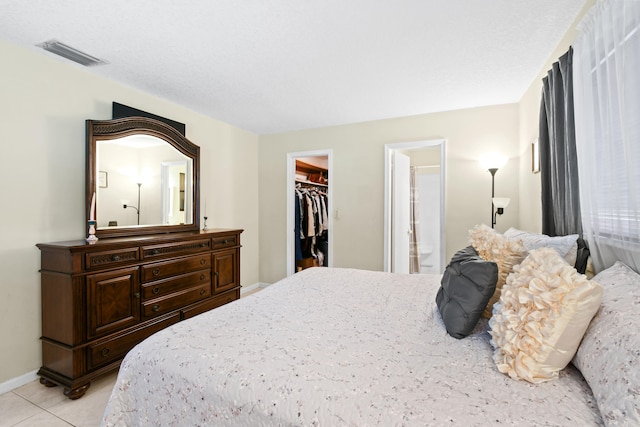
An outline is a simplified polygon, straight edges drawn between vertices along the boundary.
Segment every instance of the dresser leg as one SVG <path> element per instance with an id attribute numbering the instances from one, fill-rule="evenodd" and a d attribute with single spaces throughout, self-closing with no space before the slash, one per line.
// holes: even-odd
<path id="1" fill-rule="evenodd" d="M 57 386 L 57 384 L 41 376 L 39 382 L 46 387 L 53 387 Z"/>
<path id="2" fill-rule="evenodd" d="M 90 383 L 88 383 L 73 389 L 68 389 L 70 388 L 65 387 L 64 391 L 64 395 L 68 397 L 69 399 L 74 400 L 81 398 L 83 396 L 90 386 Z"/>

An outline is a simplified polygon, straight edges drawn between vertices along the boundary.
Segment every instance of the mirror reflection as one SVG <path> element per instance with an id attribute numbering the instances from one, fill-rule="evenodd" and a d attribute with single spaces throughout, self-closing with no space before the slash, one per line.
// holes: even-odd
<path id="1" fill-rule="evenodd" d="M 96 167 L 97 225 L 98 229 L 113 229 L 136 226 L 181 225 L 193 223 L 193 160 L 183 154 L 164 140 L 154 136 L 142 134 L 136 134 L 119 138 L 96 141 Z"/>

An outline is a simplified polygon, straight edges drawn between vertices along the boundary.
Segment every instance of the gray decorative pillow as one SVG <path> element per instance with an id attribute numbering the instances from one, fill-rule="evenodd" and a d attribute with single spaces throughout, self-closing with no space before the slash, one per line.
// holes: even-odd
<path id="1" fill-rule="evenodd" d="M 457 252 L 452 258 L 444 273 L 439 290 L 436 297 L 436 303 L 446 327 L 448 333 L 453 337 L 460 339 L 469 335 L 477 323 L 483 311 L 495 290 L 498 277 L 498 265 L 494 262 L 486 261 L 481 258 L 471 245 Z"/>

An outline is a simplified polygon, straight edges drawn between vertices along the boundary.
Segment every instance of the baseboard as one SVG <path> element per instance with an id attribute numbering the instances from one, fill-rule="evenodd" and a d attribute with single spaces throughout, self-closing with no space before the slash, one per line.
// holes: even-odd
<path id="1" fill-rule="evenodd" d="M 37 375 L 38 370 L 34 370 L 15 378 L 11 379 L 0 384 L 0 394 L 6 393 L 31 382 L 39 378 Z"/>
<path id="2" fill-rule="evenodd" d="M 242 286 L 241 291 L 241 295 L 252 291 L 259 288 L 262 289 L 267 287 L 271 285 L 270 283 L 260 282 L 258 282 L 251 285 L 248 285 Z"/>

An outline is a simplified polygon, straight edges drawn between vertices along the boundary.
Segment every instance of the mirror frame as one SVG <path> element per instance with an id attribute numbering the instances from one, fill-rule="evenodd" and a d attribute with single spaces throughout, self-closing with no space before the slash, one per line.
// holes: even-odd
<path id="1" fill-rule="evenodd" d="M 96 236 L 100 238 L 137 236 L 162 233 L 190 232 L 199 230 L 200 226 L 199 216 L 200 194 L 199 190 L 200 162 L 200 147 L 194 144 L 172 127 L 160 121 L 144 117 L 129 117 L 120 119 L 106 120 L 86 120 L 86 192 L 85 196 L 86 204 L 86 221 L 90 218 L 91 201 L 94 191 L 97 195 L 97 189 L 96 140 L 111 140 L 132 135 L 141 134 L 157 137 L 165 141 L 184 155 L 193 161 L 192 180 L 193 184 L 192 215 L 192 224 L 174 225 L 135 226 L 112 228 L 96 228 Z M 97 217 L 99 200 L 96 200 L 96 221 Z"/>

